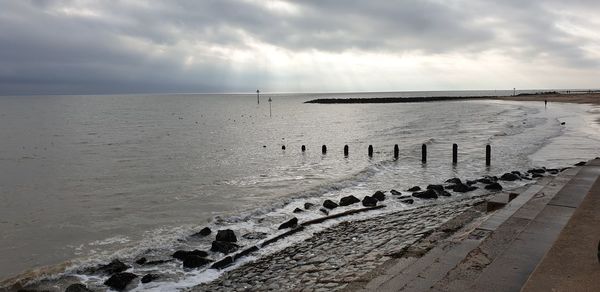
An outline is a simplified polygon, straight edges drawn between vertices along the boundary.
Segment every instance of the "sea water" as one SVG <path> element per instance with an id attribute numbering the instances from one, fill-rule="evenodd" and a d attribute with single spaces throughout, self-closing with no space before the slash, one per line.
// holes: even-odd
<path id="1" fill-rule="evenodd" d="M 506 92 L 422 92 L 322 94 L 263 94 L 258 104 L 256 94 L 148 95 L 0 97 L 0 280 L 35 268 L 50 266 L 49 272 L 73 271 L 82 266 L 105 262 L 116 257 L 132 260 L 142 254 L 155 257 L 168 256 L 176 248 L 210 248 L 210 240 L 189 239 L 189 235 L 206 226 L 216 229 L 230 228 L 237 232 L 243 246 L 257 241 L 240 237 L 249 233 L 277 234 L 277 225 L 293 216 L 305 221 L 323 215 L 317 210 L 294 215 L 291 211 L 307 202 L 320 204 L 325 198 L 335 200 L 351 194 L 361 198 L 378 190 L 404 190 L 412 186 L 439 183 L 451 177 L 474 178 L 537 166 L 564 167 L 599 155 L 600 132 L 595 122 L 597 109 L 586 105 L 552 103 L 546 108 L 542 102 L 523 102 L 483 100 L 387 104 L 304 104 L 307 100 L 323 97 L 451 96 L 510 94 Z M 189 284 L 219 276 L 213 270 L 189 274 L 173 263 L 160 268 L 174 273 L 173 280 Z M 385 209 L 362 217 L 413 207 L 389 200 Z M 458 165 L 451 165 L 452 143 L 459 144 Z M 485 147 L 492 146 L 492 166 L 485 167 Z M 421 144 L 428 146 L 428 164 L 421 164 Z M 399 145 L 400 157 L 393 160 L 393 146 Z M 367 156 L 367 145 L 374 145 L 374 157 Z M 349 145 L 349 156 L 343 156 L 343 145 Z M 321 145 L 327 145 L 327 154 L 321 154 Z"/>

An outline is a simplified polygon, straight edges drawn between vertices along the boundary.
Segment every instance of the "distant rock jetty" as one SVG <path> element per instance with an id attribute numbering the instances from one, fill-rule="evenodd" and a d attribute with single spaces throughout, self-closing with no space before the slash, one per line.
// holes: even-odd
<path id="1" fill-rule="evenodd" d="M 422 102 L 443 101 L 464 100 L 481 99 L 485 99 L 494 98 L 494 96 L 436 96 L 434 97 L 393 97 L 371 98 L 324 98 L 307 101 L 304 103 L 329 104 L 344 104 L 367 103 L 403 103 Z"/>

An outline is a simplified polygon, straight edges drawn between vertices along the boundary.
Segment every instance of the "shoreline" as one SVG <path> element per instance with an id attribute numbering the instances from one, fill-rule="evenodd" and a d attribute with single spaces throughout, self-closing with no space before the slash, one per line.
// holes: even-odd
<path id="1" fill-rule="evenodd" d="M 553 93 L 526 94 L 522 94 L 514 96 L 459 96 L 419 97 L 394 97 L 372 98 L 320 98 L 307 101 L 304 103 L 323 104 L 367 104 L 390 103 L 407 103 L 424 102 L 447 101 L 476 100 L 483 100 L 487 99 L 498 100 L 524 101 L 557 102 L 569 103 L 590 104 L 600 105 L 600 93 L 595 92 L 589 93 Z"/>

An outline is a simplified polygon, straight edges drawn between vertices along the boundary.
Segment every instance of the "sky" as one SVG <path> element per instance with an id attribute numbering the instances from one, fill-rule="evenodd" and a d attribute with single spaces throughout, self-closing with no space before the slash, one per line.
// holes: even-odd
<path id="1" fill-rule="evenodd" d="M 181 0 L 159 1 L 123 0 L 0 0 L 0 95 L 33 94 L 69 94 L 254 92 L 258 88 L 265 92 L 319 92 L 506 89 L 600 88 L 600 1 L 444 0 L 368 0 L 307 0 L 303 1 L 263 0 Z"/>

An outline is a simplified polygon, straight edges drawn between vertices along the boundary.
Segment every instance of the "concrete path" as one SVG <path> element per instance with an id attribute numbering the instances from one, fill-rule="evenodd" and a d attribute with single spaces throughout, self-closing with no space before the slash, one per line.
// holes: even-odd
<path id="1" fill-rule="evenodd" d="M 595 160 L 585 166 L 569 169 L 556 178 L 544 178 L 533 185 L 502 209 L 494 213 L 477 227 L 469 232 L 467 238 L 451 238 L 442 243 L 421 258 L 407 258 L 390 267 L 380 275 L 363 287 L 365 291 L 519 291 L 553 245 L 566 225 L 589 192 L 600 196 L 600 186 L 594 184 L 600 175 L 600 160 Z M 598 227 L 593 233 L 589 230 L 599 226 L 594 220 L 585 230 L 590 234 L 586 242 L 569 250 L 574 253 L 588 248 L 594 240 L 594 232 L 600 232 Z M 582 212 L 581 219 L 572 224 L 577 226 L 586 221 L 600 208 L 594 205 L 587 206 L 589 200 L 587 198 Z M 560 260 L 539 266 L 541 275 L 548 275 L 548 271 L 556 271 L 556 265 L 560 265 Z M 577 227 L 567 242 L 576 241 L 583 227 Z M 537 269 L 527 286 L 535 285 Z M 544 286 L 530 291 L 549 291 L 548 286 Z M 598 281 L 598 274 L 593 274 L 589 279 Z M 597 247 L 582 253 L 597 252 Z M 555 277 L 561 273 L 557 272 L 547 277 Z M 565 252 L 564 248 L 555 252 L 560 253 Z"/>

